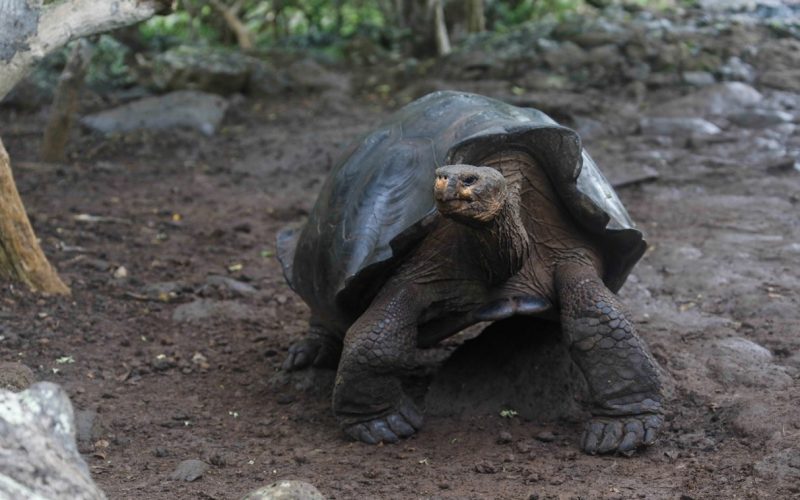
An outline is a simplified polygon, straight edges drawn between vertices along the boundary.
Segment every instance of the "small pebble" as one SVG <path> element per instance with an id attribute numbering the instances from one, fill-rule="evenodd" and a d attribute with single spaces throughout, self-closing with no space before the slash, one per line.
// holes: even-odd
<path id="1" fill-rule="evenodd" d="M 556 437 L 552 432 L 548 431 L 542 431 L 535 436 L 535 438 L 539 441 L 547 443 L 552 442 L 556 439 Z"/>
<path id="2" fill-rule="evenodd" d="M 205 473 L 209 466 L 203 461 L 195 459 L 189 459 L 182 462 L 176 467 L 175 471 L 171 474 L 170 479 L 180 481 L 191 482 L 197 480 Z"/>
<path id="3" fill-rule="evenodd" d="M 22 391 L 26 389 L 31 385 L 37 381 L 33 371 L 25 365 L 15 362 L 0 362 L 0 389 L 15 391 Z"/>
<path id="4" fill-rule="evenodd" d="M 507 431 L 501 431 L 498 436 L 497 441 L 498 444 L 507 444 L 513 441 L 513 436 Z"/>
<path id="5" fill-rule="evenodd" d="M 520 441 L 515 444 L 515 447 L 516 451 L 522 454 L 526 454 L 530 452 L 532 448 L 531 444 L 524 441 Z"/>
<path id="6" fill-rule="evenodd" d="M 487 462 L 483 462 L 476 464 L 474 469 L 476 473 L 485 474 L 493 474 L 497 472 L 497 470 L 495 466 Z"/>

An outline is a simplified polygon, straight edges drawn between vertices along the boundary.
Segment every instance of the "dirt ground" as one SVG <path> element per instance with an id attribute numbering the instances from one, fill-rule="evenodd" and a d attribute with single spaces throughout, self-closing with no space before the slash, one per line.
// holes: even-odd
<path id="1" fill-rule="evenodd" d="M 711 137 L 661 137 L 638 133 L 638 116 L 685 91 L 650 94 L 636 107 L 625 90 L 569 95 L 512 95 L 509 85 L 498 82 L 494 94 L 534 104 L 565 102 L 564 116 L 577 108 L 604 127 L 586 135 L 586 144 L 600 166 L 617 180 L 646 166 L 658 172 L 658 178 L 618 189 L 633 218 L 648 235 L 650 249 L 620 293 L 665 372 L 670 391 L 668 422 L 657 445 L 631 458 L 586 456 L 579 451 L 580 419 L 536 419 L 500 416 L 506 406 L 428 418 L 421 434 L 399 444 L 374 447 L 347 441 L 330 412 L 326 373 L 286 379 L 279 370 L 288 348 L 304 332 L 308 309 L 284 282 L 273 244 L 277 230 L 303 218 L 340 149 L 380 120 L 397 104 L 370 99 L 315 95 L 236 101 L 220 133 L 210 138 L 194 132 L 134 133 L 108 138 L 77 130 L 68 164 L 48 167 L 35 161 L 43 115 L 3 111 L 0 132 L 12 158 L 19 187 L 43 246 L 73 291 L 71 298 L 42 298 L 6 284 L 0 293 L 0 358 L 27 363 L 40 377 L 63 385 L 86 424 L 80 444 L 95 479 L 111 498 L 230 499 L 280 478 L 307 480 L 329 498 L 800 498 L 800 311 L 800 227 L 798 214 L 800 175 L 795 166 L 800 136 L 794 124 L 748 129 L 721 121 L 722 132 Z M 179 462 L 196 457 L 211 465 L 202 478 L 190 483 L 168 479 Z M 800 95 L 763 89 L 763 105 L 800 114 Z M 470 89 L 469 85 L 450 82 L 449 87 Z"/>

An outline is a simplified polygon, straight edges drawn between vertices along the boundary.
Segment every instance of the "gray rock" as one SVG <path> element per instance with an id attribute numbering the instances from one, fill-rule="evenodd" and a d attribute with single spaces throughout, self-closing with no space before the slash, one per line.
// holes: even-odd
<path id="1" fill-rule="evenodd" d="M 588 48 L 611 44 L 621 46 L 625 44 L 631 36 L 631 31 L 624 27 L 602 18 L 593 19 L 590 25 L 582 27 L 574 33 L 573 32 L 566 35 L 581 47 Z"/>
<path id="2" fill-rule="evenodd" d="M 194 322 L 212 319 L 240 320 L 250 318 L 254 316 L 254 312 L 250 306 L 234 301 L 219 301 L 208 299 L 199 299 L 189 303 L 180 305 L 173 311 L 172 320 L 178 322 Z"/>
<path id="3" fill-rule="evenodd" d="M 728 115 L 730 122 L 740 127 L 759 129 L 792 122 L 795 118 L 792 114 L 778 110 L 758 109 L 754 109 Z"/>
<path id="4" fill-rule="evenodd" d="M 349 92 L 351 87 L 349 78 L 341 74 L 329 70 L 312 59 L 306 58 L 290 64 L 285 71 L 285 76 L 291 83 L 292 90 L 298 92 L 317 92 L 330 91 Z"/>
<path id="5" fill-rule="evenodd" d="M 185 292 L 190 292 L 192 288 L 185 283 L 180 281 L 170 281 L 166 282 L 152 283 L 147 285 L 142 288 L 142 295 L 148 299 L 165 302 L 169 302 L 177 298 Z"/>
<path id="6" fill-rule="evenodd" d="M 176 468 L 170 476 L 170 479 L 178 481 L 192 482 L 202 477 L 209 467 L 205 462 L 197 459 L 189 459 L 181 462 Z"/>
<path id="7" fill-rule="evenodd" d="M 702 10 L 709 11 L 727 11 L 750 10 L 754 8 L 757 4 L 756 0 L 698 0 L 697 3 L 701 8 Z"/>
<path id="8" fill-rule="evenodd" d="M 764 72 L 759 79 L 761 85 L 787 91 L 800 92 L 800 69 L 778 69 Z"/>
<path id="9" fill-rule="evenodd" d="M 586 60 L 593 65 L 597 65 L 612 69 L 622 65 L 625 61 L 624 57 L 617 46 L 612 44 L 608 44 L 592 48 L 589 52 Z"/>
<path id="10" fill-rule="evenodd" d="M 704 88 L 698 91 L 683 97 L 669 101 L 655 108 L 650 114 L 654 116 L 667 116 L 671 117 L 686 116 L 712 116 L 717 115 L 724 116 L 759 104 L 763 98 L 761 94 L 751 86 L 741 82 L 725 82 Z"/>
<path id="11" fill-rule="evenodd" d="M 158 89 L 163 91 L 186 90 L 196 90 L 226 95 L 242 91 L 246 87 L 252 68 L 258 61 L 239 52 L 209 47 L 180 46 L 159 54 L 153 63 L 152 84 Z"/>
<path id="12" fill-rule="evenodd" d="M 0 362 L 0 390 L 21 391 L 27 388 L 35 382 L 36 378 L 33 371 L 25 365 L 15 362 Z"/>
<path id="13" fill-rule="evenodd" d="M 524 88 L 536 91 L 564 90 L 570 87 L 570 82 L 566 77 L 549 72 L 540 70 L 533 70 L 528 72 L 520 79 L 520 83 Z"/>
<path id="14" fill-rule="evenodd" d="M 194 91 L 177 91 L 163 96 L 145 98 L 105 111 L 89 115 L 81 119 L 81 123 L 89 128 L 105 134 L 122 133 L 141 129 L 160 130 L 184 127 L 195 129 L 207 135 L 213 135 L 221 123 L 229 103 L 220 96 Z"/>
<path id="15" fill-rule="evenodd" d="M 258 291 L 254 287 L 248 284 L 225 276 L 216 275 L 207 276 L 206 283 L 209 285 L 222 287 L 227 289 L 237 295 L 242 296 L 247 296 L 255 294 Z"/>
<path id="16" fill-rule="evenodd" d="M 682 78 L 684 83 L 697 87 L 703 87 L 713 85 L 716 81 L 715 77 L 711 73 L 704 71 L 687 71 L 682 73 Z"/>
<path id="17" fill-rule="evenodd" d="M 648 117 L 640 121 L 641 134 L 655 136 L 672 136 L 685 137 L 706 136 L 719 134 L 722 131 L 716 125 L 701 118 L 665 117 Z"/>
<path id="18" fill-rule="evenodd" d="M 92 410 L 79 410 L 75 412 L 76 434 L 77 442 L 82 448 L 90 446 L 94 442 L 102 438 L 105 431 L 104 427 L 101 422 L 96 411 Z"/>
<path id="19" fill-rule="evenodd" d="M 731 423 L 733 429 L 738 435 L 746 437 L 768 438 L 775 432 L 781 430 L 773 418 L 773 414 L 774 410 L 769 405 L 765 405 L 763 401 L 759 400 L 751 400 L 743 403 L 735 415 Z"/>
<path id="20" fill-rule="evenodd" d="M 304 481 L 292 480 L 281 480 L 253 491 L 244 496 L 241 500 L 324 500 L 325 498 L 314 486 Z"/>
<path id="21" fill-rule="evenodd" d="M 555 441 L 556 437 L 554 433 L 550 431 L 543 431 L 538 433 L 535 437 L 536 440 L 547 443 Z"/>
<path id="22" fill-rule="evenodd" d="M 573 42 L 566 41 L 562 43 L 546 46 L 541 57 L 553 68 L 576 68 L 586 63 L 587 53 Z"/>
<path id="23" fill-rule="evenodd" d="M 292 80 L 283 72 L 278 70 L 273 66 L 263 61 L 259 61 L 252 66 L 245 91 L 248 95 L 256 97 L 273 97 L 288 91 L 292 88 Z"/>
<path id="24" fill-rule="evenodd" d="M 776 390 L 790 386 L 794 382 L 785 367 L 777 365 L 772 362 L 772 355 L 769 350 L 749 340 L 738 337 L 731 337 L 714 342 L 710 348 L 711 356 L 708 361 L 708 367 L 713 377 L 718 381 L 727 385 L 754 387 L 766 387 Z"/>
<path id="25" fill-rule="evenodd" d="M 719 68 L 718 74 L 723 80 L 732 81 L 740 81 L 750 83 L 755 80 L 755 70 L 751 65 L 742 61 L 739 57 L 733 56 L 727 60 L 725 64 Z"/>
<path id="26" fill-rule="evenodd" d="M 800 481 L 800 449 L 796 448 L 788 448 L 770 454 L 754 464 L 754 468 L 756 475 L 764 479 L 775 481 L 782 485 L 797 485 Z"/>
<path id="27" fill-rule="evenodd" d="M 8 391 L 0 390 L 0 465 L 0 498 L 18 499 L 49 498 L 64 498 L 84 500 L 105 499 L 105 495 L 92 481 L 86 464 L 78 452 L 75 440 L 76 432 L 72 406 L 65 392 L 56 384 L 41 382 L 18 394 Z"/>

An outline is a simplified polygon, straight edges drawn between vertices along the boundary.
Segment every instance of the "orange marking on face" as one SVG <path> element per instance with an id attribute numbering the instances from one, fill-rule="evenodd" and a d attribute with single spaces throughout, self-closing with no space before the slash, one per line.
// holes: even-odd
<path id="1" fill-rule="evenodd" d="M 443 178 L 437 178 L 436 182 L 435 183 L 435 190 L 439 191 L 443 191 L 446 188 L 447 184 L 447 180 Z"/>
<path id="2" fill-rule="evenodd" d="M 461 188 L 458 193 L 459 193 L 459 199 L 467 200 L 471 200 L 473 197 L 472 189 L 470 188 Z"/>

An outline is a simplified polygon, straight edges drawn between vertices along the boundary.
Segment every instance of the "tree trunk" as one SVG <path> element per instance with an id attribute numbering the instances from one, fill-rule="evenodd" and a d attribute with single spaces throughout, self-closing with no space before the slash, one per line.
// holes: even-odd
<path id="1" fill-rule="evenodd" d="M 469 33 L 476 33 L 486 31 L 486 26 L 484 8 L 484 0 L 469 0 L 467 7 L 468 12 L 467 27 Z"/>
<path id="2" fill-rule="evenodd" d="M 44 255 L 33 231 L 13 179 L 9 157 L 0 139 L 0 279 L 22 282 L 34 291 L 55 294 L 70 294 L 69 288 L 60 279 Z"/>
<path id="3" fill-rule="evenodd" d="M 254 50 L 254 45 L 250 31 L 242 21 L 238 18 L 243 2 L 240 0 L 233 5 L 228 7 L 219 0 L 210 0 L 211 5 L 220 13 L 225 21 L 227 26 L 235 35 L 239 48 L 243 51 L 248 52 Z"/>
<path id="4" fill-rule="evenodd" d="M 442 0 L 429 0 L 428 7 L 433 13 L 432 20 L 433 18 L 436 45 L 437 49 L 437 54 L 441 56 L 449 54 L 451 52 L 451 48 L 445 20 Z"/>
<path id="5" fill-rule="evenodd" d="M 48 162 L 62 162 L 66 159 L 65 151 L 71 128 L 79 106 L 79 98 L 93 50 L 89 41 L 82 39 L 77 42 L 60 77 L 51 108 L 50 115 L 45 131 L 40 155 L 42 160 Z"/>

